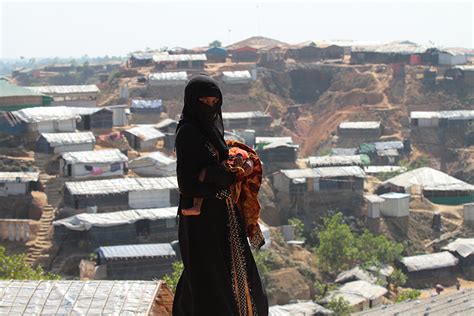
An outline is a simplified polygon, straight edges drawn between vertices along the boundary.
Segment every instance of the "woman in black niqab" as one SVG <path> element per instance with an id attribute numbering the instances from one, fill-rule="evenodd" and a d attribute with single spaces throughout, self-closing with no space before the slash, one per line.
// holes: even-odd
<path id="1" fill-rule="evenodd" d="M 268 315 L 268 303 L 247 239 L 240 213 L 233 205 L 229 205 L 230 186 L 235 180 L 234 174 L 226 170 L 222 163 L 228 156 L 228 150 L 224 138 L 224 129 L 221 110 L 222 104 L 222 94 L 216 81 L 205 75 L 199 75 L 189 81 L 185 89 L 184 106 L 176 134 L 177 175 L 180 194 L 180 200 L 178 209 L 179 219 L 179 243 L 184 269 L 177 286 L 173 306 L 173 315 L 222 315 L 237 316 Z M 192 206 L 194 197 L 203 198 L 200 215 L 195 216 L 184 216 L 181 211 Z M 210 97 L 216 101 L 214 105 L 202 101 Z"/>

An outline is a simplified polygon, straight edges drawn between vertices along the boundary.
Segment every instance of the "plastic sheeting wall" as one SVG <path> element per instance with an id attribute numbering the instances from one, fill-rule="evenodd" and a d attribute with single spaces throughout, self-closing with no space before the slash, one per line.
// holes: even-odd
<path id="1" fill-rule="evenodd" d="M 90 230 L 82 232 L 70 230 L 63 226 L 54 226 L 54 239 L 56 244 L 61 245 L 75 245 L 82 241 L 87 241 L 89 246 L 92 248 L 106 246 L 136 244 L 145 241 L 137 233 L 137 222 L 132 224 L 128 224 L 106 227 L 92 227 Z M 168 243 L 178 239 L 178 227 L 176 223 L 176 218 L 170 219 L 162 219 L 154 221 L 149 221 L 149 235 L 145 242 Z"/>
<path id="2" fill-rule="evenodd" d="M 409 216 L 409 196 L 401 198 L 396 199 L 394 198 L 386 198 L 384 202 L 381 204 L 380 209 L 382 215 L 390 217 L 400 217 Z"/>
<path id="3" fill-rule="evenodd" d="M 114 171 L 110 171 L 111 163 L 97 163 L 79 164 L 81 163 L 75 164 L 71 164 L 71 168 L 72 174 L 69 176 L 72 178 L 84 178 L 91 177 L 89 178 L 99 177 L 116 176 L 120 176 L 124 175 L 124 163 L 121 162 L 116 164 L 120 164 L 120 168 Z M 60 159 L 60 174 L 63 176 L 68 176 L 68 164 L 62 159 Z M 90 167 L 99 168 L 103 170 L 103 172 L 94 174 L 92 171 L 86 169 L 86 166 Z"/>
<path id="4" fill-rule="evenodd" d="M 28 188 L 29 184 L 27 183 L 0 183 L 0 196 L 17 195 L 24 195 L 28 192 Z"/>
<path id="5" fill-rule="evenodd" d="M 45 133 L 50 132 L 74 132 L 76 129 L 76 122 L 73 118 L 68 120 L 64 120 L 48 121 L 28 124 L 28 127 L 31 132 Z"/>
<path id="6" fill-rule="evenodd" d="M 72 152 L 79 151 L 90 151 L 94 149 L 94 144 L 92 143 L 88 143 L 84 144 L 76 144 L 62 145 L 54 147 L 53 152 L 56 153 Z"/>
<path id="7" fill-rule="evenodd" d="M 167 190 L 155 190 L 139 191 L 135 191 L 129 192 L 129 206 L 132 208 L 136 208 L 138 209 L 143 208 L 166 207 L 172 206 L 170 198 L 170 190 L 166 189 Z"/>

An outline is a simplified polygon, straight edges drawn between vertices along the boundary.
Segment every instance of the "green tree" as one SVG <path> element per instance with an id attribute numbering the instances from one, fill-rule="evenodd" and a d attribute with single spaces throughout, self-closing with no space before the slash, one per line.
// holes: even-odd
<path id="1" fill-rule="evenodd" d="M 170 275 L 166 275 L 162 278 L 167 284 L 173 292 L 175 292 L 179 280 L 184 269 L 184 265 L 182 261 L 174 261 L 172 265 L 173 271 Z"/>
<path id="2" fill-rule="evenodd" d="M 343 216 L 340 212 L 333 216 L 324 218 L 324 227 L 319 233 L 319 245 L 316 249 L 316 253 L 318 257 L 318 261 L 323 271 L 330 272 L 339 272 L 344 269 L 349 268 L 356 264 L 360 264 L 362 267 L 379 266 L 382 264 L 389 264 L 400 258 L 404 248 L 403 244 L 396 243 L 381 235 L 374 235 L 366 230 L 360 236 L 354 235 L 351 231 L 349 226 L 343 222 Z"/>
<path id="3" fill-rule="evenodd" d="M 26 261 L 26 254 L 21 254 L 7 255 L 4 247 L 0 247 L 0 279 L 5 280 L 57 280 L 61 278 L 57 275 L 46 273 L 40 265 L 34 268 Z"/>
<path id="4" fill-rule="evenodd" d="M 396 243 L 391 241 L 383 235 L 374 235 L 366 230 L 362 234 L 356 238 L 357 256 L 357 262 L 365 266 L 379 265 L 391 263 L 400 258 L 404 249 L 402 244 Z"/>
<path id="5" fill-rule="evenodd" d="M 292 218 L 288 219 L 288 225 L 294 225 L 295 227 L 294 234 L 295 239 L 299 240 L 303 239 L 304 225 L 304 224 L 300 219 L 296 218 Z"/>
<path id="6" fill-rule="evenodd" d="M 220 41 L 216 40 L 215 40 L 209 44 L 209 47 L 222 47 L 222 43 Z"/>
<path id="7" fill-rule="evenodd" d="M 403 286 L 406 283 L 407 279 L 406 275 L 400 270 L 399 269 L 395 269 L 394 271 L 388 278 L 389 283 L 393 285 L 393 288 L 396 293 L 398 293 L 398 288 L 399 286 Z"/>
<path id="8" fill-rule="evenodd" d="M 352 262 L 352 259 L 356 253 L 355 240 L 353 235 L 348 225 L 343 222 L 343 217 L 342 213 L 338 213 L 331 217 L 326 217 L 324 220 L 324 229 L 319 234 L 320 243 L 316 250 L 317 257 L 322 269 L 329 272 L 338 272 L 350 266 Z"/>
<path id="9" fill-rule="evenodd" d="M 351 308 L 349 302 L 344 299 L 345 298 L 339 297 L 337 298 L 332 298 L 329 302 L 326 307 L 331 310 L 334 311 L 335 315 L 339 316 L 343 316 L 350 315 L 351 311 Z"/>

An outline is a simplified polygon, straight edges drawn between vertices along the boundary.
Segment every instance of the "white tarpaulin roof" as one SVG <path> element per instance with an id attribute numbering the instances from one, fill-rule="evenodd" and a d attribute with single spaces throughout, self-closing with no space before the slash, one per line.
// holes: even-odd
<path id="1" fill-rule="evenodd" d="M 295 145 L 291 137 L 256 137 L 255 139 L 255 143 L 260 149 L 260 146 L 262 150 L 265 150 L 280 147 L 289 147 L 298 148 L 298 145 Z"/>
<path id="2" fill-rule="evenodd" d="M 74 132 L 70 133 L 42 133 L 41 136 L 44 137 L 51 146 L 68 145 L 74 144 L 95 143 L 95 135 L 91 132 Z"/>
<path id="3" fill-rule="evenodd" d="M 48 121 L 65 120 L 77 119 L 80 116 L 73 112 L 70 107 L 60 106 L 56 106 L 52 107 L 37 107 L 27 108 L 12 112 L 18 118 L 27 123 L 35 123 Z"/>
<path id="4" fill-rule="evenodd" d="M 379 298 L 383 296 L 388 292 L 386 288 L 378 285 L 375 285 L 363 280 L 354 281 L 346 283 L 338 289 L 330 293 L 325 300 L 329 300 L 332 298 L 336 298 L 341 297 L 348 301 L 351 306 L 353 306 L 365 301 L 369 300 L 373 300 Z"/>
<path id="5" fill-rule="evenodd" d="M 126 156 L 117 149 L 108 149 L 106 150 L 89 151 L 69 152 L 63 153 L 62 156 L 63 159 L 70 163 L 105 163 L 128 162 L 128 157 Z"/>
<path id="6" fill-rule="evenodd" d="M 163 104 L 161 99 L 153 100 L 142 100 L 136 99 L 131 101 L 131 107 L 134 108 L 158 108 L 162 107 Z"/>
<path id="7" fill-rule="evenodd" d="M 362 121 L 360 122 L 344 122 L 340 123 L 339 128 L 342 129 L 379 129 L 380 127 L 380 122 L 372 121 Z"/>
<path id="8" fill-rule="evenodd" d="M 172 125 L 176 125 L 178 122 L 175 120 L 168 118 L 165 119 L 155 124 L 154 125 L 155 128 L 158 129 L 164 128 Z"/>
<path id="9" fill-rule="evenodd" d="M 365 173 L 369 174 L 373 174 L 391 172 L 398 172 L 398 171 L 402 172 L 406 171 L 406 168 L 405 167 L 397 166 L 365 166 L 364 169 Z"/>
<path id="10" fill-rule="evenodd" d="M 269 316 L 290 316 L 319 315 L 321 314 L 326 315 L 330 315 L 334 314 L 334 312 L 323 307 L 311 301 L 299 301 L 295 303 L 283 305 L 275 305 L 269 307 Z"/>
<path id="11" fill-rule="evenodd" d="M 237 83 L 242 82 L 247 82 L 251 80 L 252 78 L 250 72 L 247 70 L 243 71 L 224 71 L 223 74 L 223 81 L 229 83 L 233 83 L 233 82 Z"/>
<path id="12" fill-rule="evenodd" d="M 71 230 L 78 231 L 85 231 L 89 230 L 93 227 L 109 227 L 127 224 L 132 224 L 140 220 L 144 220 L 144 219 L 152 221 L 162 219 L 176 218 L 177 212 L 177 207 L 168 207 L 164 208 L 138 209 L 104 213 L 97 213 L 95 214 L 83 213 L 69 217 L 64 219 L 58 220 L 53 223 L 56 226 L 63 226 Z"/>
<path id="13" fill-rule="evenodd" d="M 86 94 L 93 93 L 98 93 L 100 92 L 99 88 L 95 85 L 68 85 L 64 86 L 45 86 L 27 87 L 34 91 L 48 95 L 55 94 L 69 94 L 88 93 Z"/>
<path id="14" fill-rule="evenodd" d="M 157 54 L 153 55 L 153 61 L 156 62 L 169 62 L 188 61 L 206 61 L 207 59 L 206 55 L 204 54 Z"/>
<path id="15" fill-rule="evenodd" d="M 157 151 L 156 152 L 152 152 L 144 156 L 140 157 L 137 158 L 131 161 L 130 165 L 132 168 L 134 163 L 141 162 L 137 165 L 141 166 L 148 165 L 148 164 L 154 166 L 165 166 L 172 165 L 176 164 L 176 159 L 170 157 L 165 155 L 164 153 Z"/>
<path id="16" fill-rule="evenodd" d="M 474 238 L 458 238 L 453 242 L 449 243 L 446 247 L 443 247 L 443 250 L 447 250 L 451 252 L 456 252 L 461 256 L 465 258 L 473 254 L 474 254 Z"/>
<path id="17" fill-rule="evenodd" d="M 65 185 L 68 191 L 73 195 L 96 195 L 115 194 L 134 191 L 162 190 L 167 189 L 178 189 L 177 178 L 175 177 L 155 177 L 153 178 L 127 178 L 109 179 L 72 182 L 66 182 Z"/>
<path id="18" fill-rule="evenodd" d="M 269 117 L 271 116 L 260 111 L 249 111 L 247 112 L 224 112 L 223 111 L 222 116 L 224 120 L 235 119 L 243 119 L 256 118 L 265 117 Z"/>
<path id="19" fill-rule="evenodd" d="M 320 178 L 341 177 L 346 176 L 365 177 L 365 173 L 360 167 L 356 166 L 342 166 L 338 167 L 326 167 L 314 168 L 296 169 L 292 169 L 280 170 L 284 175 L 290 179 L 305 178 Z"/>
<path id="20" fill-rule="evenodd" d="M 0 315 L 148 315 L 161 287 L 161 281 L 111 281 L 107 280 L 87 281 L 66 280 L 50 281 L 12 280 L 8 281 L 0 281 Z"/>
<path id="21" fill-rule="evenodd" d="M 435 118 L 453 120 L 467 120 L 474 119 L 474 110 L 455 110 L 451 111 L 414 111 L 410 113 L 410 119 L 428 119 Z"/>
<path id="22" fill-rule="evenodd" d="M 99 247 L 97 250 L 97 255 L 101 258 L 108 260 L 116 260 L 144 258 L 151 258 L 176 256 L 176 254 L 172 247 L 170 243 L 161 243 L 157 244 L 141 244 L 127 245 L 107 246 Z"/>
<path id="23" fill-rule="evenodd" d="M 102 110 L 107 110 L 111 111 L 112 110 L 107 107 L 69 107 L 70 111 L 74 113 L 79 116 L 86 115 L 91 115 L 98 112 Z"/>
<path id="24" fill-rule="evenodd" d="M 16 183 L 18 182 L 23 183 L 32 181 L 36 182 L 39 178 L 39 173 L 37 172 L 0 172 L 0 182 L 3 183 L 11 183 L 15 182 Z"/>
<path id="25" fill-rule="evenodd" d="M 400 262 L 405 265 L 409 273 L 410 272 L 437 269 L 455 266 L 458 264 L 458 259 L 448 251 L 442 251 L 444 252 L 407 257 L 401 258 Z"/>
<path id="26" fill-rule="evenodd" d="M 154 128 L 150 126 L 137 126 L 127 130 L 125 131 L 145 141 L 149 140 L 162 138 L 166 136 L 161 132 Z"/>
<path id="27" fill-rule="evenodd" d="M 387 180 L 381 184 L 384 185 L 393 185 L 405 188 L 406 189 L 414 185 L 421 186 L 424 190 L 433 191 L 474 191 L 474 186 L 446 174 L 440 171 L 427 167 L 423 167 L 402 174 Z"/>
<path id="28" fill-rule="evenodd" d="M 359 165 L 363 164 L 362 160 L 360 155 L 350 155 L 348 156 L 312 156 L 308 157 L 308 165 L 311 167 L 323 166 L 340 165 Z"/>
<path id="29" fill-rule="evenodd" d="M 187 81 L 187 73 L 184 71 L 180 72 L 168 72 L 154 73 L 149 76 L 149 80 L 154 81 Z"/>

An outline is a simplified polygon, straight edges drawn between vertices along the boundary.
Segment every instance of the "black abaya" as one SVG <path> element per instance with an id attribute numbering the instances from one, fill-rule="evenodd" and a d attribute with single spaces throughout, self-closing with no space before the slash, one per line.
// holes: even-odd
<path id="1" fill-rule="evenodd" d="M 268 316 L 268 303 L 245 233 L 242 217 L 235 205 L 229 205 L 228 190 L 234 179 L 234 175 L 226 170 L 220 163 L 219 156 L 211 138 L 201 127 L 192 120 L 181 122 L 176 137 L 177 174 L 180 191 L 179 219 L 179 238 L 181 254 L 184 265 L 184 270 L 177 286 L 173 308 L 173 316 L 221 315 L 230 316 L 249 315 L 246 308 L 240 303 L 235 280 L 243 275 L 235 272 L 236 255 L 243 264 L 244 277 L 250 296 L 253 315 Z M 192 206 L 194 197 L 204 197 L 200 215 L 196 216 L 183 216 L 180 210 Z M 202 169 L 206 169 L 205 182 L 198 182 L 198 174 Z M 241 252 L 235 253 L 236 242 Z"/>

